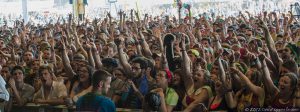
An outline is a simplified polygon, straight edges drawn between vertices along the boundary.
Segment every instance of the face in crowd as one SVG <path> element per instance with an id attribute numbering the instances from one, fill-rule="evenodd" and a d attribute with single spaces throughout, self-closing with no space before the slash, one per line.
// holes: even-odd
<path id="1" fill-rule="evenodd" d="M 13 71 L 12 77 L 15 81 L 17 83 L 22 83 L 24 78 L 24 75 L 22 70 L 18 69 L 14 70 L 16 71 Z"/>
<path id="2" fill-rule="evenodd" d="M 168 83 L 167 75 L 166 71 L 161 71 L 163 70 L 159 71 L 157 75 L 156 76 L 156 80 L 157 84 L 161 87 L 165 87 Z"/>
<path id="3" fill-rule="evenodd" d="M 4 81 L 5 79 L 7 82 L 10 77 L 10 71 L 8 66 L 3 66 L 1 70 L 1 75 L 4 79 Z"/>
<path id="4" fill-rule="evenodd" d="M 87 66 L 83 67 L 80 67 L 78 71 L 79 78 L 80 82 L 85 82 L 89 80 L 90 76 L 89 75 L 89 71 Z"/>
<path id="5" fill-rule="evenodd" d="M 116 69 L 113 71 L 113 75 L 117 78 L 124 81 L 126 80 L 125 74 L 122 73 L 124 72 L 120 71 L 122 70 Z"/>
<path id="6" fill-rule="evenodd" d="M 4 48 L 5 45 L 3 40 L 1 38 L 0 40 L 0 49 Z"/>
<path id="7" fill-rule="evenodd" d="M 28 51 L 29 52 L 26 52 L 24 53 L 24 57 L 23 58 L 26 63 L 30 62 L 33 58 L 33 54 L 32 53 Z"/>
<path id="8" fill-rule="evenodd" d="M 142 73 L 142 67 L 141 69 L 140 63 L 132 63 L 132 70 L 134 77 L 139 77 Z"/>
<path id="9" fill-rule="evenodd" d="M 51 74 L 49 67 L 48 69 L 46 68 L 40 68 L 40 76 L 43 84 L 49 86 L 51 86 L 53 79 L 52 72 Z"/>

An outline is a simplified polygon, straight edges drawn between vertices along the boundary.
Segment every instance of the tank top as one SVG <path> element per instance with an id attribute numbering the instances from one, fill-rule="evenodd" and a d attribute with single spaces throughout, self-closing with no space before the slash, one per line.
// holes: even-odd
<path id="1" fill-rule="evenodd" d="M 216 104 L 212 104 L 214 101 L 216 97 L 217 96 L 215 96 L 212 101 L 209 108 L 209 111 L 221 111 L 226 110 L 226 111 L 230 110 L 227 105 L 227 103 L 223 97 L 221 101 L 221 102 Z"/>
<path id="2" fill-rule="evenodd" d="M 291 99 L 287 102 L 289 103 L 283 104 L 279 101 L 279 95 L 277 94 L 274 99 L 271 105 L 272 108 L 279 108 L 277 109 L 284 108 L 292 108 L 293 106 L 293 102 L 294 104 L 293 99 Z"/>
<path id="3" fill-rule="evenodd" d="M 209 99 L 210 98 L 213 96 L 211 88 L 208 86 L 204 86 L 200 88 L 195 91 L 192 87 L 189 91 L 188 89 L 188 94 L 183 98 L 182 103 L 184 106 L 185 107 L 186 107 L 192 103 L 194 101 L 196 100 L 192 97 L 190 96 L 193 94 L 196 96 L 200 94 L 202 89 L 206 89 L 208 92 Z"/>
<path id="4" fill-rule="evenodd" d="M 264 101 L 264 99 L 259 99 L 258 96 L 257 96 L 252 93 L 248 93 L 250 94 L 242 94 L 242 95 L 238 103 L 237 110 L 240 112 L 244 111 L 245 108 L 256 108 L 263 107 Z"/>

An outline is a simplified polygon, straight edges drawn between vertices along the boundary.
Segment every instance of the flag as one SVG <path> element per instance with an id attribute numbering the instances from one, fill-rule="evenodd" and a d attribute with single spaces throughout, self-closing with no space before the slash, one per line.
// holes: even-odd
<path id="1" fill-rule="evenodd" d="M 180 9 L 182 7 L 182 3 L 181 0 L 177 0 L 177 5 Z"/>
<path id="2" fill-rule="evenodd" d="M 140 18 L 140 12 L 138 2 L 140 1 L 136 1 L 136 9 L 138 14 L 138 18 Z"/>

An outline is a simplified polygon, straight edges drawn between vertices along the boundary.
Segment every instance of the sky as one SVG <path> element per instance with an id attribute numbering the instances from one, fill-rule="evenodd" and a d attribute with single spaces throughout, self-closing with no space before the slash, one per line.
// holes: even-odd
<path id="1" fill-rule="evenodd" d="M 131 9 L 136 9 L 136 4 L 138 4 L 138 8 L 142 10 L 143 9 L 150 9 L 153 5 L 164 4 L 170 4 L 174 3 L 174 0 L 118 0 L 117 4 L 112 4 L 112 9 L 115 10 L 115 5 L 119 11 L 119 9 L 126 9 L 128 10 Z M 58 8 L 53 8 L 54 4 L 54 0 L 33 1 L 29 0 L 28 0 L 28 11 L 38 11 L 43 12 L 45 11 L 63 13 L 68 13 L 72 12 L 72 5 L 68 4 L 64 7 Z M 1 2 L 0 0 L 0 14 L 2 13 L 6 14 L 13 13 L 18 14 L 22 12 L 22 2 L 20 2 L 24 0 L 17 0 L 17 2 Z M 92 10 L 96 8 L 103 8 L 107 10 L 109 10 L 110 6 L 108 2 L 107 1 L 109 0 L 88 0 L 89 5 L 87 6 L 87 10 Z M 199 2 L 218 1 L 222 1 L 235 3 L 239 1 L 240 2 L 243 0 L 180 0 L 184 3 L 193 2 Z M 294 1 L 299 1 L 297 0 L 282 0 L 287 2 Z"/>

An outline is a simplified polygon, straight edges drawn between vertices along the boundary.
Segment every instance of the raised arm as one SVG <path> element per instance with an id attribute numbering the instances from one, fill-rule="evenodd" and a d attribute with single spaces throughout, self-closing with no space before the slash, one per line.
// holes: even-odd
<path id="1" fill-rule="evenodd" d="M 120 18 L 119 24 L 119 28 L 120 32 L 123 32 L 123 24 L 124 26 L 123 21 L 124 23 L 123 18 L 123 11 L 121 11 L 117 14 L 119 14 L 119 20 Z"/>
<path id="2" fill-rule="evenodd" d="M 279 33 L 280 32 L 280 28 L 279 21 L 277 15 L 277 14 L 278 13 L 274 12 L 271 14 L 273 15 L 276 26 L 275 25 L 276 29 L 276 33 Z"/>
<path id="3" fill-rule="evenodd" d="M 161 61 L 162 62 L 161 67 L 163 69 L 169 69 L 168 62 L 166 56 L 166 47 L 164 47 L 161 35 L 162 35 L 161 32 L 160 28 L 159 27 L 155 27 L 154 29 L 153 27 L 153 35 L 159 42 L 160 48 L 161 54 L 162 52 Z"/>
<path id="4" fill-rule="evenodd" d="M 216 60 L 218 60 L 219 70 L 220 77 L 219 75 L 220 79 L 221 77 L 221 82 L 224 83 L 225 83 L 225 74 L 226 76 L 225 72 L 222 62 L 223 61 L 219 58 Z"/>
<path id="5" fill-rule="evenodd" d="M 266 59 L 265 55 L 261 54 L 260 56 L 259 54 L 259 60 L 261 61 L 263 73 L 263 83 L 265 87 L 266 91 L 267 94 L 271 95 L 275 95 L 275 93 L 279 92 L 279 90 L 274 84 L 271 78 L 270 73 L 268 67 L 266 63 Z"/>
<path id="6" fill-rule="evenodd" d="M 261 98 L 265 96 L 264 93 L 264 89 L 259 86 L 254 85 L 247 77 L 247 76 L 242 73 L 242 72 L 237 69 L 233 67 L 231 69 L 232 72 L 237 74 L 241 79 L 253 93 Z"/>
<path id="7" fill-rule="evenodd" d="M 145 57 L 150 58 L 152 57 L 152 53 L 147 42 L 146 42 L 143 34 L 140 30 L 139 33 L 139 35 L 141 39 L 141 44 L 143 51 Z"/>
<path id="8" fill-rule="evenodd" d="M 230 75 L 227 75 L 226 78 L 226 82 L 222 85 L 224 85 L 226 89 L 225 98 L 226 102 L 228 107 L 232 109 L 236 107 L 237 105 L 237 99 L 234 98 L 234 94 L 232 88 L 232 82 L 231 78 L 232 79 Z"/>
<path id="9" fill-rule="evenodd" d="M 264 39 L 265 38 L 267 45 L 268 48 L 271 56 L 271 60 L 272 60 L 277 69 L 279 69 L 279 67 L 282 62 L 282 61 L 277 52 L 274 41 L 271 37 L 269 30 L 266 24 L 260 19 L 259 20 L 258 26 L 259 25 L 263 30 L 265 35 Z"/>
<path id="10" fill-rule="evenodd" d="M 181 46 L 182 57 L 183 61 L 182 66 L 183 64 L 183 71 L 184 71 L 182 76 L 184 81 L 185 88 L 190 89 L 192 87 L 193 87 L 194 82 L 193 81 L 191 67 L 192 69 L 191 65 L 191 61 L 187 53 L 186 48 L 185 39 L 186 38 L 182 37 Z"/>
<path id="11" fill-rule="evenodd" d="M 115 44 L 117 45 L 119 58 L 120 62 L 124 69 L 127 74 L 131 74 L 132 73 L 131 69 L 132 71 L 130 64 L 129 64 L 127 59 L 123 50 L 125 46 L 124 45 L 124 39 L 121 37 L 117 39 L 115 39 Z"/>
<path id="12" fill-rule="evenodd" d="M 94 69 L 95 67 L 95 63 L 92 51 L 92 50 L 91 46 L 92 48 L 91 44 L 92 42 L 86 44 L 86 49 L 88 53 L 88 59 L 89 65 L 91 65 Z"/>
<path id="13" fill-rule="evenodd" d="M 100 58 L 99 52 L 96 47 L 95 43 L 92 43 L 92 52 L 95 63 L 96 69 L 101 69 L 103 65 L 101 61 L 101 56 Z"/>
<path id="14" fill-rule="evenodd" d="M 71 29 L 72 32 L 70 33 L 74 33 L 73 34 L 75 41 L 76 49 L 80 49 L 78 50 L 82 51 L 83 55 L 86 57 L 88 57 L 88 55 L 86 51 L 84 49 L 81 43 L 80 42 L 80 41 L 77 34 L 75 30 L 72 31 Z"/>
<path id="15" fill-rule="evenodd" d="M 61 50 L 62 55 L 62 59 L 64 67 L 65 70 L 67 75 L 69 78 L 69 79 L 73 78 L 74 74 L 75 76 L 76 74 L 73 70 L 70 64 L 70 61 L 66 50 L 65 43 L 64 43 L 62 38 L 61 45 L 62 49 Z"/>
<path id="16" fill-rule="evenodd" d="M 57 74 L 57 69 L 58 71 L 57 66 L 57 62 L 55 50 L 54 46 L 55 46 L 54 40 L 53 40 L 50 42 L 52 55 L 51 57 L 53 61 L 53 63 L 54 73 Z"/>
<path id="17" fill-rule="evenodd" d="M 133 37 L 134 39 L 137 52 L 137 54 L 142 55 L 143 55 L 141 45 L 139 44 L 141 44 L 138 38 L 137 39 L 138 35 L 139 34 L 134 33 L 136 34 L 133 34 Z M 144 41 L 143 39 L 142 41 Z"/>

